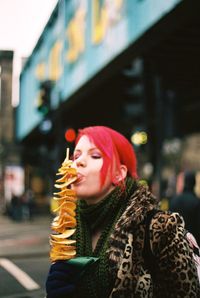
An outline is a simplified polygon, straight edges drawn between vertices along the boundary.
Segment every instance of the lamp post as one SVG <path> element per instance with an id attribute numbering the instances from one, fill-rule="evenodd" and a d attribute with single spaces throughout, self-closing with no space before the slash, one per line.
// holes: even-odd
<path id="1" fill-rule="evenodd" d="M 4 200 L 4 192 L 3 175 L 3 152 L 4 150 L 2 142 L 2 131 L 0 127 L 0 212 L 3 208 Z M 0 121 L 2 121 L 1 112 L 2 114 L 2 68 L 0 64 Z M 0 125 L 2 128 L 2 122 Z"/>
<path id="2" fill-rule="evenodd" d="M 2 69 L 1 68 L 1 64 L 0 66 L 0 112 L 1 110 L 1 99 L 2 101 L 1 94 L 1 73 Z"/>
<path id="3" fill-rule="evenodd" d="M 156 172 L 156 176 L 158 183 L 158 195 L 161 200 L 162 190 L 162 169 L 163 165 L 162 148 L 164 136 L 163 118 L 162 118 L 164 113 L 163 112 L 164 107 L 163 96 L 162 81 L 160 77 L 156 75 L 154 78 L 155 93 L 156 101 L 156 120 L 157 118 L 156 125 Z"/>

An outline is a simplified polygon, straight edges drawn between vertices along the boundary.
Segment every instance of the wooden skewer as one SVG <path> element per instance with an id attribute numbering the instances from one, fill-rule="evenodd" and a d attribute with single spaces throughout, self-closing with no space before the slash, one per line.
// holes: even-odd
<path id="1" fill-rule="evenodd" d="M 69 148 L 67 148 L 66 151 L 66 159 L 69 160 Z"/>

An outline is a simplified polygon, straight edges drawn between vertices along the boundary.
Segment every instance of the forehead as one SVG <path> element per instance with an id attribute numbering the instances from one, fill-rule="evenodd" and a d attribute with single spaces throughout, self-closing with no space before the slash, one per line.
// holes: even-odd
<path id="1" fill-rule="evenodd" d="M 85 135 L 83 135 L 79 140 L 75 148 L 75 150 L 95 148 L 97 148 L 95 144 Z"/>

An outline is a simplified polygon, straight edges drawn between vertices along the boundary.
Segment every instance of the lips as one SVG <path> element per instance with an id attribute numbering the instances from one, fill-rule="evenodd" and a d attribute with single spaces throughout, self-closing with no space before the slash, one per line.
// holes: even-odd
<path id="1" fill-rule="evenodd" d="M 80 183 L 80 181 L 81 183 L 84 178 L 84 174 L 83 176 L 81 173 L 78 173 L 77 176 L 77 178 L 74 184 L 75 184 L 75 185 Z"/>

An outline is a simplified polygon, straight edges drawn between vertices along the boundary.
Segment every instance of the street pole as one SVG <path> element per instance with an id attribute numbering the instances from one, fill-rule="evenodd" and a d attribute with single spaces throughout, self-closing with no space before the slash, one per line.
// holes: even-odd
<path id="1" fill-rule="evenodd" d="M 1 112 L 1 108 L 2 102 L 1 104 L 2 99 L 1 94 L 1 74 L 2 70 L 0 65 L 0 110 Z"/>
<path id="2" fill-rule="evenodd" d="M 156 99 L 156 150 L 156 179 L 158 183 L 158 193 L 159 199 L 161 199 L 162 193 L 162 169 L 163 165 L 162 148 L 164 136 L 164 126 L 163 128 L 164 123 L 163 119 L 164 115 L 164 99 L 162 85 L 162 81 L 160 76 L 156 75 L 154 78 L 155 95 Z"/>

